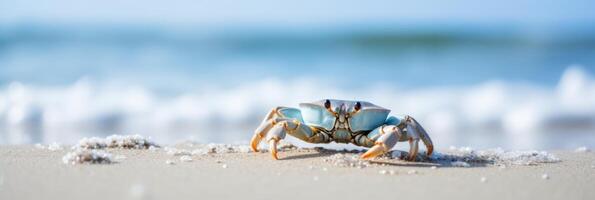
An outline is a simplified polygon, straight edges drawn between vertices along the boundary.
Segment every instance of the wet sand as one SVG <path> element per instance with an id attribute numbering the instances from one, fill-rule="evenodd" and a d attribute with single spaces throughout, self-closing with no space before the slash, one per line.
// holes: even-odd
<path id="1" fill-rule="evenodd" d="M 192 162 L 182 162 L 179 156 L 171 155 L 162 150 L 134 150 L 116 149 L 108 150 L 117 162 L 110 164 L 89 164 L 71 165 L 63 163 L 62 158 L 70 149 L 54 150 L 42 149 L 32 146 L 0 146 L 0 199 L 12 200 L 31 199 L 192 199 L 501 199 L 595 199 L 595 152 L 552 151 L 562 162 L 542 164 L 534 166 L 509 166 L 505 168 L 489 165 L 476 165 L 466 168 L 447 166 L 439 166 L 433 170 L 434 164 L 391 161 L 387 165 L 375 164 L 365 168 L 343 167 L 324 161 L 337 152 L 308 150 L 288 150 L 279 154 L 282 160 L 274 161 L 268 153 L 223 153 L 191 156 Z M 169 159 L 175 164 L 166 164 Z"/>

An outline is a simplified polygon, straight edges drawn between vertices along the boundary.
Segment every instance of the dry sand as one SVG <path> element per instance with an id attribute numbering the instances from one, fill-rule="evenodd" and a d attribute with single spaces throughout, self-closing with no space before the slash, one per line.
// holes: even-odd
<path id="1" fill-rule="evenodd" d="M 41 149 L 34 146 L 1 146 L 0 151 L 0 200 L 38 199 L 243 199 L 595 199 L 595 152 L 552 151 L 562 162 L 541 164 L 534 166 L 508 166 L 504 168 L 489 165 L 464 168 L 442 166 L 432 170 L 432 164 L 394 161 L 385 166 L 376 164 L 362 169 L 336 166 L 324 160 L 338 152 L 307 150 L 290 150 L 279 153 L 282 160 L 274 161 L 268 153 L 225 153 L 189 156 L 193 161 L 184 162 L 177 156 L 170 155 L 163 150 L 128 150 L 122 149 L 110 150 L 117 163 L 107 164 L 89 164 L 71 165 L 63 163 L 62 158 L 70 149 L 55 150 Z"/>

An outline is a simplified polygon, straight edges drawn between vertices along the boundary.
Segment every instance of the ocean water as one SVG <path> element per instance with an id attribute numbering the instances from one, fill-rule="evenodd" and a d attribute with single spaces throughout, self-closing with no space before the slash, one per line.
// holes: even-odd
<path id="1" fill-rule="evenodd" d="M 248 141 L 263 116 L 276 105 L 295 106 L 299 103 L 329 98 L 369 101 L 390 109 L 394 115 L 412 115 L 426 127 L 439 149 L 451 146 L 498 147 L 517 149 L 542 148 L 572 148 L 595 145 L 595 33 L 587 29 L 558 29 L 541 31 L 495 27 L 406 27 L 339 27 L 314 29 L 232 28 L 211 29 L 141 26 L 52 26 L 32 24 L 5 26 L 0 29 L 0 144 L 49 143 L 73 143 L 83 137 L 117 134 L 142 134 L 164 144 L 186 140 L 227 143 Z"/>

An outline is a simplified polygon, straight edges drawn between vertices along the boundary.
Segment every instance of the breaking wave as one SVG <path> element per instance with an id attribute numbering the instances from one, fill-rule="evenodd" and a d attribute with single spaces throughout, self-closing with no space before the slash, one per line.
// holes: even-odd
<path id="1" fill-rule="evenodd" d="M 451 145 L 461 145 L 478 147 L 545 148 L 573 148 L 579 145 L 595 145 L 595 79 L 578 66 L 571 66 L 563 73 L 557 86 L 549 87 L 525 83 L 515 83 L 499 81 L 491 81 L 471 86 L 430 87 L 415 89 L 400 88 L 386 83 L 375 83 L 363 88 L 349 89 L 336 87 L 326 82 L 313 79 L 301 78 L 291 80 L 269 79 L 248 83 L 234 87 L 198 86 L 196 91 L 173 95 L 161 95 L 144 87 L 96 81 L 84 78 L 67 87 L 41 87 L 15 82 L 9 84 L 0 89 L 0 144 L 47 143 L 51 142 L 74 143 L 81 137 L 134 133 L 149 136 L 162 143 L 190 140 L 206 142 L 236 142 L 249 140 L 254 129 L 268 110 L 278 105 L 295 106 L 300 102 L 329 98 L 357 100 L 366 100 L 390 109 L 394 115 L 410 114 L 424 125 L 439 147 L 447 147 Z"/>

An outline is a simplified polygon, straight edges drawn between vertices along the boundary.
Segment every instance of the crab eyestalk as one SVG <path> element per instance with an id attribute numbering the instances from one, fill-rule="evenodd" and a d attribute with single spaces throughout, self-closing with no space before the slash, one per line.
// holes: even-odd
<path id="1" fill-rule="evenodd" d="M 338 113 L 332 110 L 331 104 L 330 100 L 327 99 L 324 104 L 324 105 L 327 110 L 328 111 L 336 117 L 338 116 Z"/>
<path id="2" fill-rule="evenodd" d="M 361 110 L 361 106 L 362 106 L 360 102 L 358 100 L 358 103 L 357 101 L 353 107 L 353 109 L 349 112 L 348 113 L 346 108 L 346 112 L 345 110 L 346 113 L 345 115 L 348 119 L 349 118 Z"/>
<path id="3" fill-rule="evenodd" d="M 356 103 L 353 108 L 355 109 L 352 111 L 352 115 L 353 114 L 357 112 L 361 109 L 361 103 L 360 102 L 356 102 Z"/>

